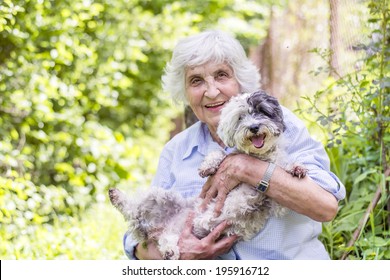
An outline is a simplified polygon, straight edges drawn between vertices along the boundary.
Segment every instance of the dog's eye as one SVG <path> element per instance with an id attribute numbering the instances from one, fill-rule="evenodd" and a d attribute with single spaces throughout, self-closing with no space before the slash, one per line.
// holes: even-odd
<path id="1" fill-rule="evenodd" d="M 253 109 L 255 110 L 252 110 L 252 113 L 257 114 L 265 115 L 264 116 L 269 118 L 273 118 L 274 114 L 273 109 L 270 107 L 264 106 L 264 104 L 262 105 L 260 104 Z"/>

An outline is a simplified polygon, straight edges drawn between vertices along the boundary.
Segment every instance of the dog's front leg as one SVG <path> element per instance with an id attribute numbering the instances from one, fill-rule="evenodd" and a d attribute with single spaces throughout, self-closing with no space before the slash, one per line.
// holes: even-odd
<path id="1" fill-rule="evenodd" d="M 225 159 L 226 155 L 222 150 L 215 150 L 207 155 L 198 170 L 199 170 L 199 175 L 203 178 L 213 175 L 216 173 L 222 161 Z"/>

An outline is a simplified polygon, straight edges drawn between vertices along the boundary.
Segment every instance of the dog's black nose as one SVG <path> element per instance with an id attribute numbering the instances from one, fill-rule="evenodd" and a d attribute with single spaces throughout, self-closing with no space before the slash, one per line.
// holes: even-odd
<path id="1" fill-rule="evenodd" d="M 259 129 L 259 125 L 255 124 L 253 126 L 252 124 L 249 128 L 250 131 L 255 134 L 257 133 Z"/>

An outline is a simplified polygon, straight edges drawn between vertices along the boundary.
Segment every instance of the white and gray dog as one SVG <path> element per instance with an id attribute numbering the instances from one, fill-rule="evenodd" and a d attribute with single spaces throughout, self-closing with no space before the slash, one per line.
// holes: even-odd
<path id="1" fill-rule="evenodd" d="M 185 226 L 186 220 L 190 212 L 194 212 L 193 227 L 193 234 L 199 238 L 205 237 L 217 226 L 226 219 L 230 225 L 223 233 L 223 235 L 237 235 L 243 240 L 248 240 L 254 237 L 264 226 L 268 218 L 273 215 L 279 217 L 285 214 L 287 210 L 264 194 L 259 192 L 252 186 L 242 183 L 228 194 L 221 213 L 218 217 L 214 216 L 215 201 L 211 201 L 205 211 L 200 210 L 201 198 L 186 199 L 176 192 L 156 187 L 131 198 L 117 189 L 109 189 L 109 196 L 112 204 L 122 213 L 129 225 L 129 231 L 137 241 L 155 240 L 159 250 L 164 259 L 179 259 L 180 255 L 178 245 L 179 237 Z M 291 165 L 290 169 L 283 161 L 281 140 L 285 127 L 282 110 L 276 99 L 261 90 L 251 94 L 247 93 L 231 98 L 222 111 L 217 132 L 222 141 L 229 147 L 235 148 L 235 153 L 245 153 L 265 161 L 272 162 L 285 168 L 292 175 L 301 178 L 306 175 L 306 169 L 298 164 Z M 226 156 L 222 149 L 208 154 L 198 170 L 201 177 L 211 176 L 217 171 L 220 164 Z"/>

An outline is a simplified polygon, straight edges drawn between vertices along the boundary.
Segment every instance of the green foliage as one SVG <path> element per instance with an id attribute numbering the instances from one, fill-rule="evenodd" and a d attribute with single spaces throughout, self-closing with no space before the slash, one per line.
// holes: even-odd
<path id="1" fill-rule="evenodd" d="M 390 12 L 387 1 L 372 1 L 369 5 L 371 13 L 370 24 L 371 28 L 370 42 L 355 47 L 355 51 L 365 51 L 366 55 L 365 59 L 358 64 L 360 69 L 354 73 L 341 77 L 336 80 L 330 79 L 328 88 L 317 92 L 314 98 L 305 98 L 311 108 L 304 113 L 315 117 L 315 123 L 320 124 L 323 131 L 327 133 L 327 147 L 333 170 L 347 187 L 347 198 L 341 203 L 339 213 L 335 220 L 325 225 L 322 237 L 333 259 L 339 259 L 345 252 L 349 252 L 349 259 L 390 259 L 389 202 L 389 178 L 385 178 L 384 172 L 389 168 L 390 152 L 390 79 L 388 75 L 390 68 L 390 62 L 388 58 L 390 53 L 390 24 L 389 20 Z M 370 204 L 378 187 L 381 187 L 382 195 L 378 204 L 370 214 L 368 222 L 360 233 L 358 239 L 351 247 L 347 247 L 348 242 L 351 238 L 366 210 Z M 326 53 L 316 50 L 321 56 L 326 57 Z"/>
<path id="2" fill-rule="evenodd" d="M 154 173 L 159 152 L 167 139 L 172 126 L 170 119 L 177 114 L 166 95 L 161 92 L 160 79 L 163 68 L 177 39 L 198 30 L 217 26 L 246 36 L 248 43 L 258 41 L 260 35 L 255 30 L 264 30 L 263 6 L 246 0 L 204 1 L 201 6 L 198 1 L 177 1 L 113 0 L 109 1 L 61 0 L 42 1 L 30 0 L 0 1 L 0 136 L 0 246 L 1 258 L 67 258 L 71 259 L 118 258 L 117 254 L 102 256 L 91 242 L 106 238 L 104 233 L 114 229 L 108 216 L 103 217 L 107 221 L 96 226 L 94 233 L 88 230 L 90 225 L 96 225 L 100 216 L 90 214 L 98 202 L 110 207 L 106 197 L 107 188 L 114 186 L 127 190 L 139 186 L 148 186 Z M 118 248 L 124 229 L 119 229 L 115 237 L 115 253 Z"/>
<path id="3" fill-rule="evenodd" d="M 227 0 L 188 1 L 158 0 L 113 0 L 109 1 L 61 0 L 40 1 L 34 0 L 0 1 L 0 258 L 13 259 L 111 259 L 124 258 L 120 240 L 125 230 L 123 219 L 107 202 L 106 190 L 113 185 L 126 190 L 139 186 L 148 186 L 154 173 L 159 152 L 171 128 L 170 119 L 177 113 L 160 89 L 160 75 L 177 39 L 200 30 L 217 27 L 235 33 L 247 48 L 265 36 L 269 6 L 273 1 Z M 335 81 L 330 78 L 328 87 L 309 100 L 312 111 L 308 112 L 327 134 L 328 150 L 334 171 L 347 186 L 347 199 L 341 203 L 337 218 L 324 226 L 322 237 L 329 252 L 334 260 L 349 250 L 351 259 L 390 259 L 388 212 L 389 194 L 383 172 L 388 167 L 390 139 L 389 122 L 389 15 L 387 0 L 370 2 L 372 35 L 369 43 L 356 46 L 356 51 L 365 51 L 368 57 L 360 63 L 361 70 Z M 356 243 L 349 249 L 346 245 L 373 196 L 378 184 L 383 190 L 383 195 Z M 325 59 L 328 53 L 317 50 Z M 281 6 L 286 1 L 278 1 Z"/>
<path id="4" fill-rule="evenodd" d="M 0 242 L 0 249 L 2 258 L 13 259 L 71 259 L 98 260 L 125 259 L 121 242 L 126 228 L 122 217 L 118 215 L 116 210 L 102 203 L 98 203 L 86 211 L 82 218 L 62 215 L 57 218 L 54 223 L 43 226 L 38 223 L 28 226 L 23 227 L 18 233 L 18 239 L 13 238 L 9 240 L 17 240 L 17 242 Z M 5 234 L 1 238 L 11 238 L 6 235 L 13 231 L 12 227 L 20 227 L 20 225 L 11 225 L 6 228 Z"/>

